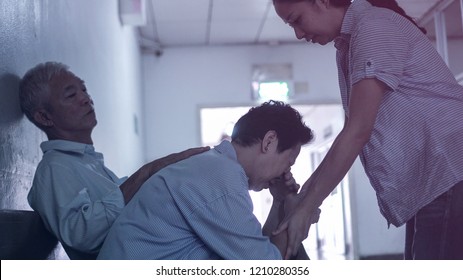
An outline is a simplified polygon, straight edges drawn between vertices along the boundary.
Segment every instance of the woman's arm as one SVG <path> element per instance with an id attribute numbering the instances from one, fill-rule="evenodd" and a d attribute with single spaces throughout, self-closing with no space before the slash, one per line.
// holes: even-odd
<path id="1" fill-rule="evenodd" d="M 353 85 L 349 105 L 349 114 L 345 126 L 338 136 L 320 165 L 314 173 L 306 182 L 303 186 L 304 193 L 304 197 L 302 201 L 298 206 L 283 222 L 273 234 L 278 234 L 287 229 L 288 231 L 288 247 L 286 253 L 286 258 L 296 252 L 299 245 L 307 236 L 310 226 L 310 218 L 317 210 L 324 200 L 333 190 L 345 176 L 366 143 L 368 142 L 375 123 L 382 99 L 387 88 L 385 84 L 378 80 L 373 78 L 364 79 Z"/>
<path id="2" fill-rule="evenodd" d="M 153 161 L 143 166 L 137 171 L 128 178 L 124 183 L 120 185 L 120 189 L 123 195 L 125 203 L 126 204 L 130 201 L 135 194 L 144 182 L 154 174 L 165 167 L 169 165 L 187 158 L 192 156 L 206 151 L 210 149 L 209 147 L 200 147 L 196 148 L 192 148 L 178 153 L 171 154 L 162 158 Z"/>

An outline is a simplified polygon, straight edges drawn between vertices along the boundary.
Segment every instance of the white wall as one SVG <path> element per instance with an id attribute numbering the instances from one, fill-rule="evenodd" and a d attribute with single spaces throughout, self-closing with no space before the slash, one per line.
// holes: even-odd
<path id="1" fill-rule="evenodd" d="M 19 80 L 28 69 L 41 62 L 52 60 L 59 61 L 69 65 L 72 71 L 85 80 L 89 91 L 95 101 L 98 123 L 93 135 L 96 148 L 105 154 L 107 165 L 119 175 L 124 175 L 136 169 L 143 162 L 142 143 L 142 135 L 135 135 L 133 125 L 134 114 L 142 121 L 141 91 L 141 68 L 140 57 L 134 28 L 121 26 L 118 14 L 118 1 L 110 0 L 60 0 L 46 1 L 18 0 L 0 0 L 0 7 L 0 144 L 0 209 L 30 209 L 26 198 L 36 166 L 42 155 L 38 144 L 46 138 L 43 133 L 30 123 L 20 111 L 18 97 L 18 88 Z"/>
<path id="2" fill-rule="evenodd" d="M 359 159 L 357 158 L 350 172 L 350 183 L 353 187 L 350 194 L 352 201 L 353 227 L 355 256 L 359 258 L 371 257 L 379 255 L 402 254 L 404 250 L 405 238 L 405 226 L 398 228 L 392 225 L 388 229 L 387 222 L 380 212 L 377 202 L 376 194 L 374 190 L 371 186 L 369 180 L 364 171 Z"/>
<path id="3" fill-rule="evenodd" d="M 449 39 L 448 42 L 449 65 L 450 68 L 455 75 L 457 75 L 461 73 L 463 73 L 463 39 Z"/>
<path id="4" fill-rule="evenodd" d="M 176 48 L 166 49 L 161 57 L 145 55 L 143 59 L 145 76 L 145 97 L 147 158 L 159 157 L 167 153 L 198 145 L 200 144 L 198 110 L 198 106 L 235 105 L 251 105 L 251 65 L 265 63 L 292 62 L 295 81 L 307 81 L 309 85 L 309 94 L 300 98 L 307 102 L 339 102 L 339 98 L 337 82 L 337 71 L 334 66 L 335 60 L 333 47 L 324 48 L 316 45 L 295 45 L 291 46 L 268 47 L 264 46 L 252 47 L 237 46 L 233 47 L 216 47 Z"/>
<path id="5" fill-rule="evenodd" d="M 162 56 L 144 55 L 143 59 L 145 83 L 146 141 L 146 155 L 148 159 L 155 158 L 187 148 L 200 145 L 199 107 L 246 105 L 252 104 L 251 97 L 251 68 L 253 64 L 274 63 L 292 63 L 294 71 L 293 75 L 296 82 L 309 82 L 309 94 L 298 96 L 297 103 L 314 104 L 333 103 L 340 102 L 334 46 L 325 46 L 301 44 L 288 46 L 252 46 L 179 48 L 166 49 Z M 351 183 L 352 209 L 354 225 L 353 232 L 357 257 L 385 254 L 400 254 L 403 250 L 403 229 L 387 229 L 386 221 L 379 212 L 374 192 L 361 166 L 357 164 L 353 170 Z"/>

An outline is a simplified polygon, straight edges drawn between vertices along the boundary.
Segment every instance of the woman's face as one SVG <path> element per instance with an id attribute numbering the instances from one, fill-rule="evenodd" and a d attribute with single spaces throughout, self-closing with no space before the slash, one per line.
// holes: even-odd
<path id="1" fill-rule="evenodd" d="M 274 5 L 276 12 L 283 21 L 291 26 L 294 30 L 295 34 L 298 39 L 304 39 L 308 42 L 317 43 L 321 45 L 324 45 L 334 40 L 339 35 L 342 19 L 337 18 L 336 8 L 330 5 L 329 0 L 315 0 L 311 1 L 307 0 L 306 1 L 290 2 L 275 1 Z"/>

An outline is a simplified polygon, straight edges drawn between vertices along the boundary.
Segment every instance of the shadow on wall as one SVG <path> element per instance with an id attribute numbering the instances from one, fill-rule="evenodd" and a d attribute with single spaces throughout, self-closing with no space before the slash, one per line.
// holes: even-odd
<path id="1" fill-rule="evenodd" d="M 20 79 L 18 76 L 8 73 L 0 74 L 0 209 L 30 209 L 26 200 L 28 191 L 30 187 L 34 169 L 38 161 L 40 155 L 37 151 L 37 144 L 33 145 L 30 144 L 37 141 L 37 132 L 30 128 L 34 125 L 26 121 L 19 105 L 19 87 Z"/>
<path id="2" fill-rule="evenodd" d="M 20 79 L 18 76 L 11 74 L 5 74 L 0 77 L 0 127 L 2 127 L 2 131 L 5 125 L 10 125 L 16 122 L 21 120 L 24 115 L 20 109 L 19 100 L 19 87 Z"/>

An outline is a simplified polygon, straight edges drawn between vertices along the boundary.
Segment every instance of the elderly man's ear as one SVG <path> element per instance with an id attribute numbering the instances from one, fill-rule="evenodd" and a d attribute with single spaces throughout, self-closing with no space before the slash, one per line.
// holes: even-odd
<path id="1" fill-rule="evenodd" d="M 276 131 L 270 130 L 265 135 L 261 145 L 262 146 L 261 148 L 263 153 L 268 153 L 269 151 L 276 150 L 276 149 L 278 145 L 278 139 Z"/>
<path id="2" fill-rule="evenodd" d="M 34 114 L 34 118 L 37 123 L 44 127 L 49 127 L 53 126 L 53 121 L 51 120 L 47 111 L 43 109 L 39 109 L 41 110 L 37 110 Z"/>

